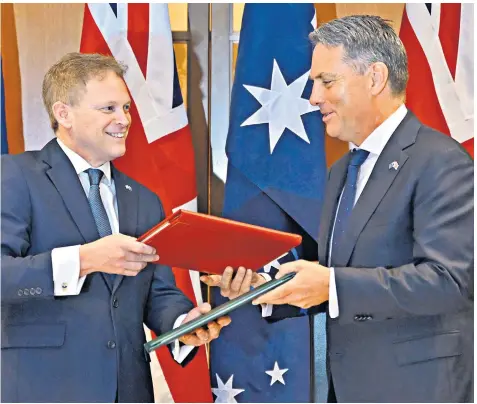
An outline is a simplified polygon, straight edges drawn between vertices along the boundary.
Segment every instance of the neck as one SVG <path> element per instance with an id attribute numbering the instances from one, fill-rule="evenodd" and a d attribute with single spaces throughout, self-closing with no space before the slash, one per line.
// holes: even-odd
<path id="1" fill-rule="evenodd" d="M 366 129 L 360 133 L 356 133 L 356 139 L 352 142 L 358 146 L 359 146 L 369 137 L 371 133 L 390 117 L 390 116 L 396 112 L 399 107 L 403 104 L 404 100 L 403 98 L 394 98 L 386 102 L 376 102 L 374 110 L 368 125 Z"/>

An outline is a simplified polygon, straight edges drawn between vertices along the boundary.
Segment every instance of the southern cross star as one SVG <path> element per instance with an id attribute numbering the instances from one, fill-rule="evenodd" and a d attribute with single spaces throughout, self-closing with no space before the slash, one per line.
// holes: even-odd
<path id="1" fill-rule="evenodd" d="M 270 377 L 271 375 L 271 380 L 270 385 L 272 385 L 277 381 L 278 381 L 284 385 L 285 385 L 285 380 L 284 382 L 283 374 L 287 372 L 289 370 L 287 369 L 280 369 L 276 360 L 274 366 L 273 370 L 267 371 L 266 372 Z"/>
<path id="2" fill-rule="evenodd" d="M 233 374 L 224 385 L 224 383 L 216 373 L 217 383 L 218 388 L 212 388 L 212 392 L 216 395 L 215 403 L 237 403 L 234 397 L 244 391 L 243 389 L 235 389 L 232 387 L 233 379 Z"/>

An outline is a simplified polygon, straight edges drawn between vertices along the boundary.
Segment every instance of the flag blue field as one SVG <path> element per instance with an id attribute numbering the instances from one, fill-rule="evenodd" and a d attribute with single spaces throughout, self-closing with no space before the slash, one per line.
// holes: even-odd
<path id="1" fill-rule="evenodd" d="M 299 258 L 316 259 L 318 229 L 326 176 L 326 166 L 324 148 L 324 132 L 321 113 L 308 102 L 312 86 L 309 76 L 312 48 L 308 35 L 316 26 L 315 10 L 312 4 L 246 4 L 244 10 L 231 104 L 229 129 L 226 148 L 228 160 L 223 217 L 303 235 L 303 243 L 298 249 L 263 269 L 273 275 L 279 263 Z M 220 338 L 211 343 L 211 376 L 216 402 L 308 402 L 311 398 L 311 365 L 312 361 L 310 320 L 306 315 L 269 324 L 255 306 L 249 305 L 232 313 L 232 324 L 223 330 Z M 215 289 L 213 297 L 214 306 L 226 300 Z"/>

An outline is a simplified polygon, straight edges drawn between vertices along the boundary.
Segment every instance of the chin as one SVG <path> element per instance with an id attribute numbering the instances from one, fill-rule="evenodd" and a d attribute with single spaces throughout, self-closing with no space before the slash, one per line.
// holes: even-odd
<path id="1" fill-rule="evenodd" d="M 327 127 L 326 129 L 326 133 L 329 137 L 333 138 L 340 139 L 340 133 L 336 131 L 332 130 L 329 130 Z"/>
<path id="2" fill-rule="evenodd" d="M 114 150 L 114 153 L 111 154 L 111 160 L 113 160 L 122 157 L 126 152 L 126 147 L 125 147 L 121 149 Z"/>

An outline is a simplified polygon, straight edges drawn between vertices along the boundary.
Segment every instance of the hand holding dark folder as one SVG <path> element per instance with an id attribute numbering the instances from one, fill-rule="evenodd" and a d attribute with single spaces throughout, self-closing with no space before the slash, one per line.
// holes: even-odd
<path id="1" fill-rule="evenodd" d="M 144 344 L 145 351 L 149 353 L 164 345 L 170 344 L 170 343 L 184 335 L 194 331 L 214 320 L 222 317 L 245 304 L 249 303 L 258 297 L 291 280 L 296 275 L 293 273 L 288 273 L 279 279 L 275 279 L 264 284 L 259 287 L 248 292 L 219 306 L 216 307 L 206 314 L 191 321 L 183 324 L 177 328 L 165 333 L 150 341 Z"/>
<path id="2" fill-rule="evenodd" d="M 201 328 L 197 328 L 187 333 L 180 336 L 179 340 L 183 343 L 188 345 L 199 346 L 210 342 L 218 337 L 222 328 L 230 324 L 231 320 L 229 316 L 221 316 L 206 323 Z M 190 311 L 184 319 L 182 324 L 184 325 L 193 321 L 210 312 L 212 307 L 207 303 L 203 303 Z M 207 329 L 204 329 L 206 325 Z"/>

